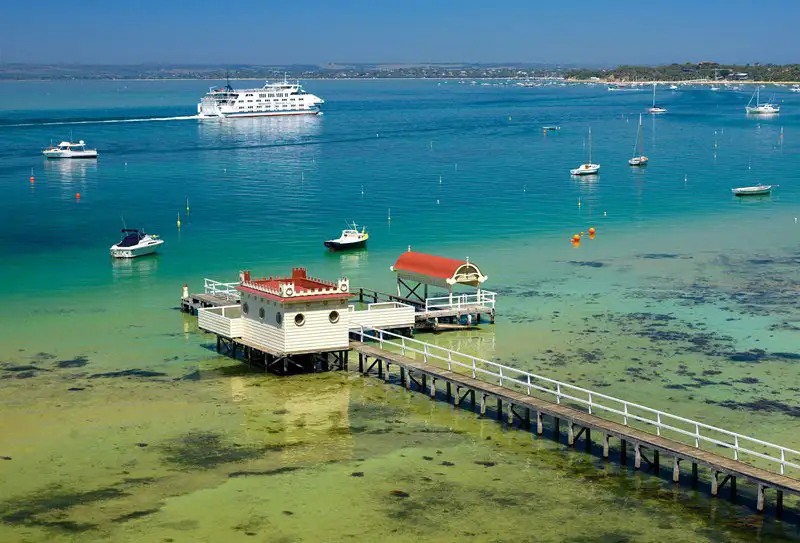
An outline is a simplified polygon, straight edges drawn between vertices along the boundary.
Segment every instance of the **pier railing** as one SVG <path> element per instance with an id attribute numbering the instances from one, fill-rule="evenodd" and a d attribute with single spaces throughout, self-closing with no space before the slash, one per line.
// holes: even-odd
<path id="1" fill-rule="evenodd" d="M 425 301 L 425 311 L 447 309 L 460 309 L 478 306 L 485 307 L 495 308 L 496 299 L 497 293 L 490 291 L 480 291 L 473 294 L 458 294 L 451 297 L 447 296 L 427 298 Z"/>
<path id="2" fill-rule="evenodd" d="M 404 355 L 434 366 L 463 374 L 513 390 L 587 412 L 596 416 L 692 446 L 726 456 L 796 479 L 800 479 L 800 451 L 765 441 L 614 397 L 588 389 L 521 370 L 386 331 L 362 326 L 352 326 L 351 337 L 362 342 L 375 341 L 384 350 Z"/>
<path id="3" fill-rule="evenodd" d="M 229 283 L 224 283 L 206 278 L 204 281 L 204 290 L 205 294 L 217 296 L 233 301 L 240 300 L 240 294 L 235 287 L 239 286 L 239 282 Z"/>

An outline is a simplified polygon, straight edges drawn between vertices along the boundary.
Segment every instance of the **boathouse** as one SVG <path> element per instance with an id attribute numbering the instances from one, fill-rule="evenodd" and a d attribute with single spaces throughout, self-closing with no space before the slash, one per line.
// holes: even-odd
<path id="1" fill-rule="evenodd" d="M 288 372 L 291 366 L 302 371 L 329 368 L 330 364 L 344 366 L 349 345 L 349 331 L 352 326 L 366 326 L 374 328 L 398 330 L 414 328 L 414 307 L 397 302 L 368 304 L 365 309 L 358 310 L 348 302 L 352 296 L 348 278 L 331 281 L 309 277 L 305 268 L 293 268 L 290 276 L 254 279 L 249 271 L 240 272 L 240 282 L 232 288 L 238 293 L 239 303 L 214 307 L 201 307 L 197 309 L 199 328 L 217 335 L 217 350 L 224 348 L 235 357 L 238 350 L 249 360 L 255 355 L 258 360 L 263 360 L 267 368 Z"/>
<path id="2" fill-rule="evenodd" d="M 415 297 L 423 302 L 428 298 L 428 286 L 444 288 L 448 291 L 448 297 L 452 303 L 453 287 L 457 285 L 476 287 L 476 293 L 480 295 L 480 285 L 488 279 L 475 264 L 468 260 L 461 260 L 422 253 L 411 251 L 410 246 L 408 251 L 400 255 L 394 265 L 389 268 L 397 275 L 397 295 L 409 298 Z M 416 292 L 420 286 L 424 287 L 422 293 Z"/>

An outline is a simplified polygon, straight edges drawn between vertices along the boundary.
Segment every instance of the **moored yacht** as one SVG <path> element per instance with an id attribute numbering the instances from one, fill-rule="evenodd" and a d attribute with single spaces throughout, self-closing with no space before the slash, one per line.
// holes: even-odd
<path id="1" fill-rule="evenodd" d="M 355 223 L 343 230 L 339 238 L 330 240 L 324 242 L 324 246 L 332 250 L 341 250 L 362 248 L 366 247 L 366 243 L 369 236 L 366 231 L 366 227 L 362 227 L 360 231 Z"/>
<path id="2" fill-rule="evenodd" d="M 294 115 L 315 115 L 320 113 L 320 107 L 325 101 L 315 95 L 306 92 L 298 82 L 292 83 L 285 79 L 280 83 L 272 83 L 266 82 L 263 87 L 250 89 L 233 89 L 229 81 L 222 87 L 212 87 L 197 105 L 198 117 L 203 118 L 225 118 Z"/>
<path id="3" fill-rule="evenodd" d="M 634 147 L 633 156 L 628 162 L 630 166 L 645 166 L 649 160 L 647 156 L 644 155 L 643 150 L 642 116 L 640 113 L 637 134 L 637 141 Z M 637 148 L 638 150 L 638 156 L 637 153 Z"/>
<path id="4" fill-rule="evenodd" d="M 600 170 L 600 165 L 592 163 L 592 149 L 591 128 L 589 128 L 588 137 L 589 151 L 588 162 L 579 166 L 578 168 L 572 169 L 570 171 L 571 175 L 590 175 L 595 174 Z"/>
<path id="5" fill-rule="evenodd" d="M 110 251 L 111 256 L 115 258 L 133 258 L 150 254 L 155 253 L 158 246 L 165 242 L 156 235 L 147 235 L 141 230 L 122 228 L 123 239 L 115 245 L 111 246 Z"/>
<path id="6" fill-rule="evenodd" d="M 655 96 L 656 98 L 656 85 L 654 82 L 653 87 L 652 106 L 646 110 L 651 114 L 659 114 L 666 113 L 667 109 L 657 106 L 656 105 Z"/>
<path id="7" fill-rule="evenodd" d="M 52 146 L 43 150 L 43 153 L 46 158 L 60 159 L 61 158 L 97 158 L 98 154 L 97 149 L 87 149 L 84 141 L 80 140 L 79 142 L 75 143 L 63 141 L 56 146 Z"/>
<path id="8" fill-rule="evenodd" d="M 777 105 L 770 102 L 760 103 L 760 85 L 756 85 L 756 89 L 750 100 L 745 108 L 747 114 L 766 115 L 772 115 L 780 113 L 780 106 Z M 755 106 L 752 105 L 754 97 L 755 99 Z"/>

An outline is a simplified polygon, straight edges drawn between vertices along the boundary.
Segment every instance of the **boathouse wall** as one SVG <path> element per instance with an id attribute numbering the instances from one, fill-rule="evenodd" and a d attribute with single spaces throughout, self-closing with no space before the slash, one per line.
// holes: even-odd
<path id="1" fill-rule="evenodd" d="M 283 321 L 285 342 L 284 351 L 289 352 L 298 352 L 339 350 L 349 348 L 349 329 L 348 306 L 346 300 L 334 300 L 329 301 L 287 305 Z"/>

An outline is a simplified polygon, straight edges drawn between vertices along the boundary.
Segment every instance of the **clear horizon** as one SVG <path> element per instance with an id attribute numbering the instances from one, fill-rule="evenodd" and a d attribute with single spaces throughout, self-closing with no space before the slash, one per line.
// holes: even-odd
<path id="1" fill-rule="evenodd" d="M 50 0 L 34 3 L 13 3 L 5 7 L 6 20 L 18 22 L 0 34 L 0 62 L 39 64 L 144 64 L 219 65 L 242 64 L 277 65 L 476 63 L 564 64 L 595 67 L 625 64 L 653 65 L 705 61 L 742 64 L 797 62 L 793 41 L 794 21 L 800 20 L 800 2 L 777 0 L 766 10 L 752 10 L 743 2 L 672 0 L 657 0 L 647 3 L 624 0 L 607 5 L 587 0 L 577 0 L 568 4 L 535 5 L 530 2 L 511 0 L 498 9 L 473 0 L 431 2 L 386 0 L 380 4 L 359 0 L 334 5 L 318 0 L 305 3 L 268 3 L 221 6 L 209 0 L 197 0 L 188 8 L 151 0 L 144 0 L 134 4 L 89 2 L 78 9 L 63 11 L 63 4 Z M 58 12 L 58 17 L 44 17 L 40 14 Z"/>

